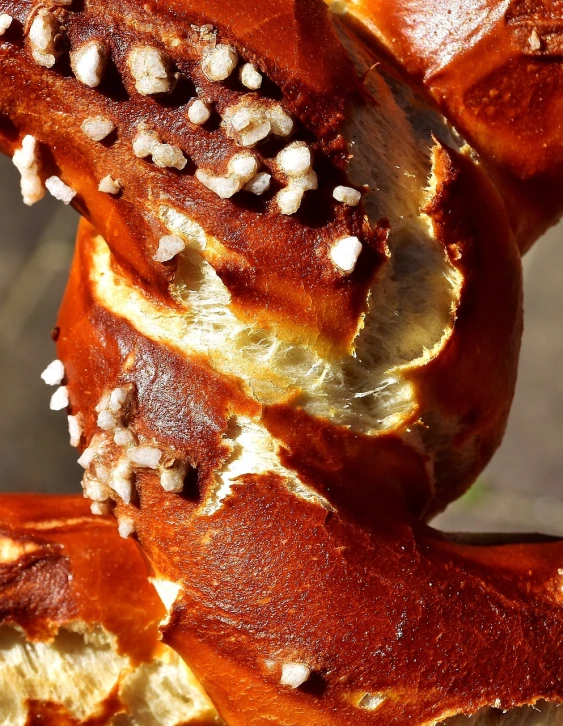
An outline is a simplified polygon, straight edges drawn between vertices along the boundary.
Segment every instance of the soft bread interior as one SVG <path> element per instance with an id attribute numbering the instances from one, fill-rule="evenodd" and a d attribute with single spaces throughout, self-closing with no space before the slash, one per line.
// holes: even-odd
<path id="1" fill-rule="evenodd" d="M 7 626 L 0 627 L 0 722 L 6 726 L 25 726 L 28 722 L 28 701 L 36 701 L 59 706 L 80 723 L 103 713 L 104 701 L 117 694 L 122 705 L 121 712 L 107 722 L 119 726 L 178 726 L 189 723 L 208 724 L 220 722 L 214 709 L 185 663 L 168 646 L 162 646 L 156 658 L 152 662 L 133 667 L 127 657 L 119 654 L 114 637 L 100 627 L 89 629 L 79 622 L 60 630 L 51 642 L 30 642 L 19 628 Z"/>

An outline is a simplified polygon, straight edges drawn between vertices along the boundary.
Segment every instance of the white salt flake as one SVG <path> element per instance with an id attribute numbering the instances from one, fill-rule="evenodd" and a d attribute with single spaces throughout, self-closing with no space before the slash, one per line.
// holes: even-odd
<path id="1" fill-rule="evenodd" d="M 169 469 L 165 469 L 161 472 L 160 481 L 162 487 L 165 491 L 173 493 L 178 493 L 182 491 L 186 474 L 186 466 L 182 464 L 176 464 L 175 466 Z"/>
<path id="2" fill-rule="evenodd" d="M 290 144 L 280 151 L 276 157 L 276 161 L 281 171 L 289 177 L 301 177 L 307 174 L 311 170 L 312 160 L 310 150 L 304 142 L 297 141 Z"/>
<path id="3" fill-rule="evenodd" d="M 280 683 L 283 685 L 289 686 L 294 689 L 300 686 L 308 680 L 311 674 L 311 669 L 306 664 L 300 663 L 284 663 L 282 666 L 282 673 Z"/>
<path id="4" fill-rule="evenodd" d="M 240 152 L 229 159 L 228 168 L 229 175 L 235 176 L 244 183 L 246 183 L 256 176 L 258 169 L 258 161 L 250 152 Z"/>
<path id="5" fill-rule="evenodd" d="M 218 195 L 222 199 L 230 198 L 242 188 L 242 183 L 240 179 L 236 177 L 230 177 L 216 176 L 211 173 L 201 169 L 197 169 L 195 173 L 196 178 L 206 187 Z"/>
<path id="6" fill-rule="evenodd" d="M 89 446 L 83 452 L 77 461 L 77 462 L 82 468 L 87 469 L 91 465 L 95 458 L 97 454 L 96 448 Z"/>
<path id="7" fill-rule="evenodd" d="M 85 497 L 95 502 L 103 502 L 107 500 L 109 491 L 105 485 L 97 479 L 89 474 L 85 474 L 82 483 L 84 494 Z"/>
<path id="8" fill-rule="evenodd" d="M 344 273 L 351 273 L 354 269 L 359 256 L 362 250 L 362 245 L 359 239 L 355 236 L 350 236 L 338 240 L 332 247 L 330 251 L 330 257 L 334 264 Z"/>
<path id="9" fill-rule="evenodd" d="M 271 182 L 271 175 L 265 172 L 261 172 L 256 174 L 252 179 L 245 184 L 244 190 L 252 193 L 257 195 L 261 195 L 269 189 Z"/>
<path id="10" fill-rule="evenodd" d="M 110 507 L 107 501 L 100 502 L 94 501 L 90 507 L 91 513 L 95 515 L 106 515 L 110 513 Z"/>
<path id="11" fill-rule="evenodd" d="M 115 429 L 117 425 L 117 420 L 111 412 L 107 410 L 102 410 L 98 415 L 97 419 L 97 423 L 98 427 L 105 431 L 110 431 Z"/>
<path id="12" fill-rule="evenodd" d="M 117 180 L 114 180 L 111 175 L 106 175 L 100 182 L 97 189 L 101 192 L 113 195 L 116 195 L 120 193 L 122 189 L 121 183 Z"/>
<path id="13" fill-rule="evenodd" d="M 536 29 L 534 29 L 528 39 L 529 46 L 532 51 L 536 52 L 541 50 L 542 44 L 539 36 Z"/>
<path id="14" fill-rule="evenodd" d="M 107 50 L 98 40 L 91 40 L 72 52 L 70 56 L 71 62 L 71 66 L 76 78 L 85 85 L 91 88 L 95 88 L 101 83 L 107 62 Z"/>
<path id="15" fill-rule="evenodd" d="M 127 61 L 130 70 L 135 82 L 136 90 L 143 95 L 149 95 L 165 93 L 171 90 L 172 86 L 170 67 L 170 61 L 167 55 L 158 49 L 148 46 L 133 48 L 129 54 Z"/>
<path id="16" fill-rule="evenodd" d="M 50 176 L 45 182 L 45 186 L 54 198 L 61 201 L 66 205 L 68 205 L 76 195 L 76 191 L 66 184 L 57 176 Z"/>
<path id="17" fill-rule="evenodd" d="M 119 387 L 114 389 L 110 392 L 109 399 L 107 407 L 114 413 L 119 413 L 127 402 L 128 396 L 128 390 L 125 388 Z"/>
<path id="18" fill-rule="evenodd" d="M 70 445 L 74 447 L 78 447 L 80 443 L 82 437 L 83 431 L 83 417 L 79 412 L 77 415 L 68 415 L 68 426 L 70 441 Z"/>
<path id="19" fill-rule="evenodd" d="M 284 138 L 290 136 L 293 130 L 294 124 L 292 118 L 284 110 L 281 105 L 277 104 L 268 108 L 266 114 L 271 126 L 271 130 L 273 134 Z"/>
<path id="20" fill-rule="evenodd" d="M 30 206 L 39 201 L 45 196 L 45 189 L 38 172 L 39 172 L 39 157 L 37 140 L 32 135 L 26 135 L 22 140 L 22 146 L 14 152 L 12 160 L 14 164 L 20 173 L 21 177 L 20 185 L 23 200 L 26 205 Z"/>
<path id="21" fill-rule="evenodd" d="M 151 155 L 155 149 L 160 145 L 161 141 L 159 135 L 154 131 L 141 128 L 137 132 L 133 140 L 133 151 L 135 155 L 140 158 L 145 158 Z"/>
<path id="22" fill-rule="evenodd" d="M 179 147 L 168 144 L 156 144 L 152 150 L 152 159 L 156 166 L 163 168 L 175 168 L 179 170 L 183 170 L 187 164 L 187 160 Z"/>
<path id="23" fill-rule="evenodd" d="M 239 76 L 242 84 L 250 90 L 255 90 L 259 89 L 262 83 L 262 76 L 252 63 L 246 63 L 241 67 Z"/>
<path id="24" fill-rule="evenodd" d="M 121 537 L 126 539 L 135 532 L 135 524 L 133 519 L 129 517 L 120 516 L 118 520 L 118 531 Z"/>
<path id="25" fill-rule="evenodd" d="M 109 119 L 103 116 L 97 116 L 93 117 L 89 117 L 82 123 L 81 128 L 87 137 L 94 141 L 100 141 L 106 138 L 109 134 L 113 132 L 115 128 L 115 124 Z"/>
<path id="26" fill-rule="evenodd" d="M 197 125 L 201 125 L 206 123 L 210 117 L 211 112 L 208 105 L 199 99 L 195 99 L 190 105 L 188 109 L 188 117 L 191 122 Z"/>
<path id="27" fill-rule="evenodd" d="M 229 77 L 236 67 L 238 60 L 238 55 L 232 47 L 224 44 L 218 44 L 207 52 L 202 62 L 202 69 L 206 78 L 211 81 L 222 81 Z"/>
<path id="28" fill-rule="evenodd" d="M 50 401 L 50 409 L 56 411 L 61 410 L 67 408 L 69 404 L 69 400 L 68 389 L 66 386 L 61 386 L 52 394 Z"/>
<path id="29" fill-rule="evenodd" d="M 158 468 L 162 454 L 161 450 L 155 447 L 147 446 L 138 446 L 127 449 L 127 459 L 135 466 L 154 469 Z"/>
<path id="30" fill-rule="evenodd" d="M 126 446 L 135 444 L 136 440 L 134 435 L 129 429 L 125 428 L 117 428 L 114 433 L 114 441 L 116 445 L 121 446 Z"/>
<path id="31" fill-rule="evenodd" d="M 281 213 L 284 215 L 290 215 L 294 214 L 299 210 L 304 194 L 304 190 L 299 186 L 291 185 L 281 190 L 280 190 L 276 196 L 276 200 Z"/>
<path id="32" fill-rule="evenodd" d="M 355 189 L 345 186 L 337 186 L 333 191 L 333 198 L 336 200 L 349 206 L 357 206 L 361 198 L 361 193 Z"/>
<path id="33" fill-rule="evenodd" d="M 56 359 L 50 363 L 41 374 L 41 379 L 48 385 L 52 386 L 61 384 L 65 375 L 65 370 L 63 362 L 57 359 Z"/>
<path id="34" fill-rule="evenodd" d="M 158 248 L 153 258 L 156 261 L 161 262 L 165 262 L 170 260 L 185 249 L 185 242 L 177 235 L 166 235 L 160 238 Z"/>
<path id="35" fill-rule="evenodd" d="M 60 29 L 60 24 L 56 17 L 49 11 L 45 8 L 40 8 L 32 21 L 29 32 L 29 39 L 34 60 L 40 65 L 44 67 L 50 68 L 54 66 L 57 58 L 60 54 L 56 47 L 56 39 Z"/>
<path id="36" fill-rule="evenodd" d="M 12 16 L 6 13 L 2 13 L 0 16 L 0 35 L 3 35 L 6 31 L 11 25 L 13 20 Z"/>

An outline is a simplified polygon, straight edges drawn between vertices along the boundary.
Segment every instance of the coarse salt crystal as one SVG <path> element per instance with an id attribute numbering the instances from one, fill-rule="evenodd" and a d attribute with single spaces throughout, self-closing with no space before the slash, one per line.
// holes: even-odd
<path id="1" fill-rule="evenodd" d="M 106 486 L 97 479 L 89 474 L 85 474 L 82 483 L 84 494 L 86 498 L 96 502 L 102 502 L 107 500 L 108 496 L 108 490 Z"/>
<path id="2" fill-rule="evenodd" d="M 349 206 L 357 206 L 361 198 L 361 193 L 355 189 L 345 186 L 337 186 L 333 191 L 333 198 L 336 200 Z"/>
<path id="3" fill-rule="evenodd" d="M 158 248 L 153 257 L 154 260 L 160 262 L 165 262 L 170 260 L 185 249 L 185 243 L 178 235 L 166 235 L 160 238 Z"/>
<path id="4" fill-rule="evenodd" d="M 11 26 L 13 19 L 10 15 L 6 13 L 2 13 L 0 16 L 0 35 L 3 35 L 7 29 Z"/>
<path id="5" fill-rule="evenodd" d="M 128 449 L 126 454 L 129 461 L 135 466 L 154 469 L 158 468 L 159 463 L 162 456 L 161 450 L 155 447 L 147 446 L 139 446 Z"/>
<path id="6" fill-rule="evenodd" d="M 169 469 L 165 469 L 161 472 L 160 481 L 162 487 L 165 491 L 173 493 L 178 493 L 183 490 L 185 475 L 186 477 L 186 466 L 182 464 L 176 464 L 175 466 Z"/>
<path id="7" fill-rule="evenodd" d="M 201 125 L 207 122 L 210 117 L 210 110 L 207 104 L 199 99 L 195 99 L 190 105 L 188 109 L 188 117 L 191 122 L 197 125 Z"/>
<path id="8" fill-rule="evenodd" d="M 198 169 L 195 173 L 196 178 L 206 187 L 218 195 L 222 199 L 230 198 L 242 188 L 242 183 L 240 179 L 236 177 L 228 177 L 216 176 L 202 169 Z"/>
<path id="9" fill-rule="evenodd" d="M 155 146 L 152 151 L 152 159 L 156 166 L 163 168 L 171 167 L 179 170 L 183 170 L 187 164 L 187 160 L 179 147 L 168 144 L 162 144 L 162 143 Z"/>
<path id="10" fill-rule="evenodd" d="M 112 390 L 109 397 L 108 406 L 109 410 L 115 413 L 119 413 L 123 407 L 126 403 L 128 398 L 128 389 L 119 387 Z"/>
<path id="11" fill-rule="evenodd" d="M 332 247 L 330 251 L 330 257 L 333 262 L 342 272 L 351 273 L 355 268 L 359 256 L 362 250 L 362 246 L 360 240 L 355 236 L 350 236 L 338 240 Z"/>
<path id="12" fill-rule="evenodd" d="M 87 469 L 91 465 L 95 458 L 97 454 L 97 452 L 95 448 L 89 445 L 82 453 L 77 462 L 82 468 Z"/>
<path id="13" fill-rule="evenodd" d="M 312 160 L 310 150 L 304 142 L 293 142 L 279 152 L 276 158 L 277 163 L 281 171 L 289 177 L 300 177 L 306 175 L 311 168 Z"/>
<path id="14" fill-rule="evenodd" d="M 72 52 L 70 56 L 72 68 L 76 78 L 82 83 L 87 86 L 93 88 L 97 87 L 101 83 L 107 60 L 107 52 L 104 46 L 98 40 L 91 40 Z"/>
<path id="15" fill-rule="evenodd" d="M 253 155 L 248 152 L 243 152 L 234 155 L 229 161 L 228 166 L 228 173 L 236 177 L 245 183 L 249 181 L 257 174 L 258 168 L 258 161 Z"/>
<path id="16" fill-rule="evenodd" d="M 60 54 L 55 45 L 55 41 L 60 29 L 60 24 L 56 17 L 49 11 L 45 8 L 40 8 L 34 18 L 30 27 L 29 36 L 33 58 L 39 65 L 49 68 L 53 67 L 59 54 Z"/>
<path id="17" fill-rule="evenodd" d="M 163 93 L 170 91 L 172 86 L 170 68 L 170 62 L 168 56 L 158 49 L 148 46 L 134 48 L 129 54 L 127 62 L 130 70 L 135 81 L 135 87 L 138 92 L 143 95 L 149 95 Z"/>
<path id="18" fill-rule="evenodd" d="M 69 400 L 68 389 L 66 386 L 61 386 L 52 394 L 50 401 L 50 409 L 56 411 L 61 410 L 67 408 L 69 404 Z"/>
<path id="19" fill-rule="evenodd" d="M 251 90 L 255 90 L 259 89 L 262 83 L 262 76 L 252 63 L 245 63 L 240 70 L 240 80 L 243 85 Z"/>
<path id="20" fill-rule="evenodd" d="M 281 213 L 284 215 L 290 215 L 294 214 L 299 210 L 304 194 L 304 190 L 299 186 L 295 186 L 291 185 L 279 191 L 276 196 L 276 200 Z"/>
<path id="21" fill-rule="evenodd" d="M 121 537 L 126 539 L 135 532 L 135 525 L 134 520 L 128 517 L 121 516 L 118 520 L 118 531 Z"/>
<path id="22" fill-rule="evenodd" d="M 45 186 L 54 198 L 61 201 L 66 205 L 68 205 L 76 195 L 76 191 L 66 184 L 57 176 L 50 176 L 45 182 Z"/>
<path id="23" fill-rule="evenodd" d="M 244 190 L 252 193 L 256 195 L 261 195 L 269 189 L 271 182 L 271 174 L 264 172 L 260 172 L 244 185 Z"/>
<path id="24" fill-rule="evenodd" d="M 542 44 L 539 36 L 536 29 L 534 29 L 528 39 L 529 46 L 532 51 L 537 51 L 541 50 Z"/>
<path id="25" fill-rule="evenodd" d="M 120 193 L 122 189 L 121 183 L 117 180 L 114 180 L 112 176 L 108 175 L 99 182 L 98 189 L 101 192 L 113 195 L 116 195 Z"/>
<path id="26" fill-rule="evenodd" d="M 39 160 L 37 139 L 30 135 L 25 135 L 22 140 L 22 146 L 14 152 L 12 160 L 14 164 L 20 173 L 21 177 L 20 185 L 24 204 L 30 206 L 43 198 L 45 194 L 45 188 L 39 176 Z"/>
<path id="27" fill-rule="evenodd" d="M 61 360 L 56 359 L 49 364 L 41 374 L 41 379 L 48 385 L 60 385 L 64 379 L 65 373 L 64 365 Z"/>
<path id="28" fill-rule="evenodd" d="M 98 427 L 105 431 L 110 431 L 116 428 L 117 424 L 117 420 L 111 412 L 107 410 L 102 410 L 98 415 L 97 419 L 97 423 Z"/>
<path id="29" fill-rule="evenodd" d="M 115 128 L 115 124 L 109 119 L 103 116 L 96 116 L 88 118 L 82 123 L 81 128 L 87 137 L 94 141 L 100 141 L 106 138 Z"/>
<path id="30" fill-rule="evenodd" d="M 235 68 L 238 62 L 238 56 L 235 50 L 230 46 L 223 44 L 218 44 L 206 54 L 202 62 L 202 70 L 207 79 L 211 81 L 222 81 L 229 77 Z"/>
<path id="31" fill-rule="evenodd" d="M 140 158 L 145 158 L 153 153 L 153 151 L 161 142 L 159 135 L 155 131 L 140 129 L 137 132 L 133 140 L 133 151 L 135 155 Z"/>
<path id="32" fill-rule="evenodd" d="M 80 443 L 82 437 L 83 431 L 83 418 L 80 413 L 75 415 L 68 415 L 68 426 L 70 441 L 71 446 L 78 447 Z"/>
<path id="33" fill-rule="evenodd" d="M 125 428 L 116 428 L 114 435 L 114 441 L 116 445 L 121 446 L 126 446 L 135 444 L 136 439 L 133 433 L 129 429 Z"/>
<path id="34" fill-rule="evenodd" d="M 282 673 L 280 683 L 291 687 L 292 688 L 297 688 L 307 681 L 310 678 L 311 670 L 306 664 L 300 663 L 284 663 L 282 666 Z"/>
<path id="35" fill-rule="evenodd" d="M 90 507 L 91 513 L 95 515 L 106 515 L 110 513 L 110 507 L 107 501 L 100 502 L 94 501 Z"/>

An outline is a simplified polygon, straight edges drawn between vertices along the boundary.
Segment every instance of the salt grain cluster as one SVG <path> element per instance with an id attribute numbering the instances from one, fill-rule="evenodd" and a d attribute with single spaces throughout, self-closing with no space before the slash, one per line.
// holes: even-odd
<path id="1" fill-rule="evenodd" d="M 291 215 L 297 212 L 301 205 L 305 191 L 317 189 L 318 185 L 317 175 L 312 168 L 312 158 L 310 150 L 304 142 L 297 141 L 290 144 L 280 151 L 276 158 L 276 162 L 279 169 L 287 178 L 289 184 L 277 194 L 276 200 L 281 213 L 285 215 Z"/>
<path id="2" fill-rule="evenodd" d="M 158 49 L 149 46 L 135 47 L 130 52 L 127 61 L 130 70 L 135 82 L 135 88 L 141 95 L 150 95 L 169 92 L 172 87 L 171 63 L 167 55 Z"/>
<path id="3" fill-rule="evenodd" d="M 179 147 L 161 142 L 159 135 L 154 130 L 148 130 L 141 126 L 137 132 L 133 140 L 133 150 L 135 155 L 140 158 L 144 158 L 151 156 L 154 163 L 161 168 L 173 167 L 179 170 L 183 170 L 187 164 L 187 160 Z"/>
<path id="4" fill-rule="evenodd" d="M 76 77 L 80 82 L 89 87 L 94 88 L 101 83 L 106 65 L 108 56 L 107 51 L 103 45 L 97 40 L 91 40 L 86 43 L 71 53 L 71 66 Z"/>
<path id="5" fill-rule="evenodd" d="M 49 11 L 45 7 L 40 7 L 31 24 L 29 32 L 29 39 L 34 60 L 40 65 L 49 68 L 53 67 L 57 58 L 60 54 L 56 47 L 56 40 L 60 30 L 60 24 L 56 17 Z"/>
<path id="6" fill-rule="evenodd" d="M 115 128 L 115 124 L 109 119 L 103 116 L 97 116 L 93 117 L 89 117 L 82 123 L 81 128 L 85 135 L 93 141 L 100 141 L 106 138 L 109 134 L 113 132 Z"/>
<path id="7" fill-rule="evenodd" d="M 218 44 L 207 52 L 202 61 L 202 70 L 206 78 L 211 81 L 221 81 L 227 79 L 237 66 L 238 60 L 238 53 L 231 47 L 224 44 Z"/>
<path id="8" fill-rule="evenodd" d="M 26 205 L 30 206 L 43 198 L 45 194 L 45 188 L 39 175 L 39 164 L 38 145 L 36 140 L 32 135 L 27 135 L 23 138 L 21 148 L 15 151 L 12 160 L 14 164 L 20 173 L 21 177 L 20 183 L 23 200 Z"/>
<path id="9" fill-rule="evenodd" d="M 57 176 L 50 176 L 45 182 L 45 186 L 52 196 L 66 205 L 68 205 L 76 195 L 76 193 L 71 187 L 66 184 Z"/>
<path id="10" fill-rule="evenodd" d="M 233 156 L 229 161 L 226 176 L 215 175 L 211 172 L 201 169 L 196 170 L 196 176 L 201 183 L 216 194 L 223 199 L 229 198 L 239 191 L 248 183 L 256 177 L 259 167 L 258 160 L 249 152 L 241 152 Z"/>
<path id="11" fill-rule="evenodd" d="M 256 99 L 244 98 L 243 100 L 225 110 L 223 120 L 227 135 L 234 140 L 240 146 L 249 148 L 266 138 L 271 134 L 281 137 L 287 137 L 293 132 L 293 122 L 291 118 L 283 109 L 280 104 L 270 104 Z"/>

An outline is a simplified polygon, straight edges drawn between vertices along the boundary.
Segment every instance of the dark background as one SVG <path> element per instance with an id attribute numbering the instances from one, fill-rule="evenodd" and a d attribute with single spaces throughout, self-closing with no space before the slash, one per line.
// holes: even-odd
<path id="1" fill-rule="evenodd" d="M 69 444 L 65 413 L 49 411 L 49 399 L 53 390 L 42 383 L 39 375 L 56 354 L 50 335 L 67 278 L 77 220 L 77 213 L 49 197 L 29 209 L 22 204 L 19 189 L 19 175 L 8 159 L 1 157 L 0 162 L 0 390 L 0 489 L 5 491 L 80 492 L 81 470 L 76 463 L 77 453 Z M 563 225 L 549 232 L 525 259 L 525 329 L 518 387 L 505 442 L 474 487 L 435 522 L 446 529 L 543 531 L 563 536 Z"/>

